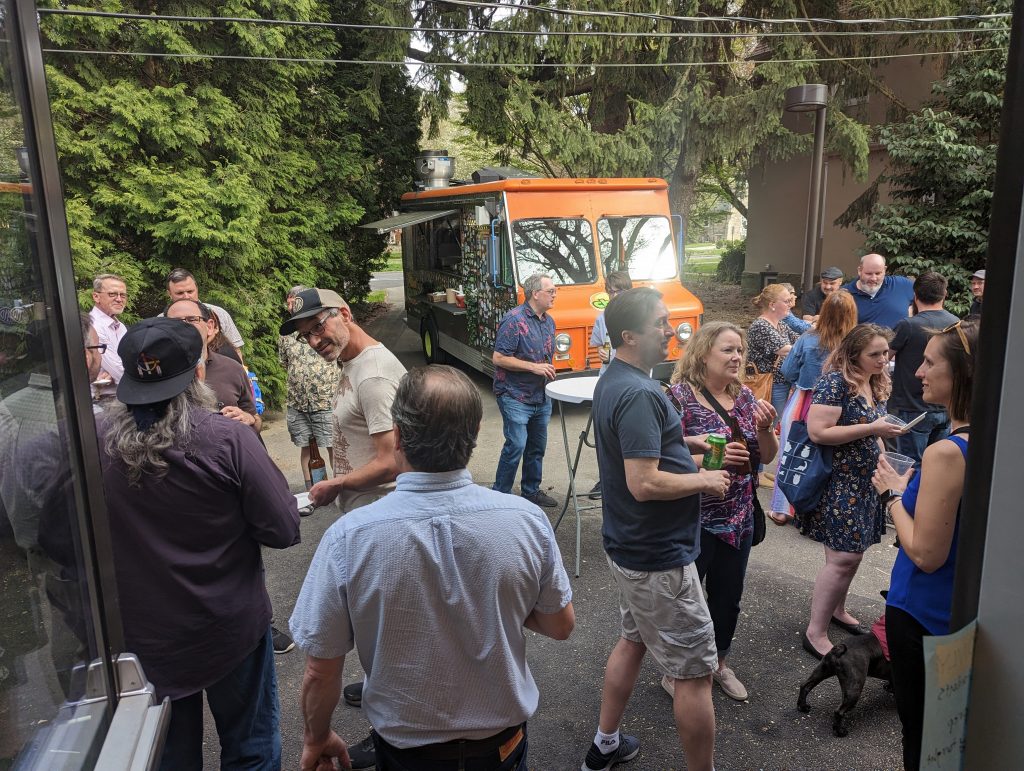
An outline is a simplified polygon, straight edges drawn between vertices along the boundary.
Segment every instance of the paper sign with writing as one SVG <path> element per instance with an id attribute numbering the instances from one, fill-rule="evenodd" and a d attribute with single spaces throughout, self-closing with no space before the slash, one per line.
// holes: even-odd
<path id="1" fill-rule="evenodd" d="M 924 723 L 921 752 L 921 769 L 929 771 L 958 771 L 962 770 L 966 723 L 966 716 L 970 689 L 974 646 L 977 624 L 975 620 L 959 631 L 949 635 L 924 637 L 925 685 Z"/>

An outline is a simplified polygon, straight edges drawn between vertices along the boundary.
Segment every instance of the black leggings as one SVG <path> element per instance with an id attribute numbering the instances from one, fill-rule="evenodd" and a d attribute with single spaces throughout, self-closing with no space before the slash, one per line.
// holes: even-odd
<path id="1" fill-rule="evenodd" d="M 924 704 L 925 680 L 923 637 L 930 634 L 917 620 L 903 610 L 886 605 L 885 617 L 887 637 L 893 673 L 893 683 L 897 709 L 902 726 L 903 761 L 906 771 L 917 771 L 920 765 Z"/>
<path id="2" fill-rule="evenodd" d="M 734 548 L 701 527 L 701 550 L 695 564 L 701 580 L 706 580 L 707 603 L 714 627 L 716 647 L 720 658 L 725 657 L 729 651 L 734 636 L 738 618 L 747 564 L 751 548 L 752 534 L 748 534 L 741 543 L 739 548 Z"/>

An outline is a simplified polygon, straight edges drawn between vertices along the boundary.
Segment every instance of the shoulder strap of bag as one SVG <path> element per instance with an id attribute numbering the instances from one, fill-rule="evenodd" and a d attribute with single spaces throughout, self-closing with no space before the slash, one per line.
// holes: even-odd
<path id="1" fill-rule="evenodd" d="M 702 395 L 728 426 L 731 428 L 735 418 L 727 412 L 724 409 L 719 402 L 715 399 L 707 388 L 703 387 L 700 392 Z"/>

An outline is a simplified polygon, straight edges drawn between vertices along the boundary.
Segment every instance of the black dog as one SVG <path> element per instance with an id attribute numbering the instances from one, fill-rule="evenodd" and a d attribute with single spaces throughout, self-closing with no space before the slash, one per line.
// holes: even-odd
<path id="1" fill-rule="evenodd" d="M 833 732 L 837 737 L 845 737 L 848 733 L 844 720 L 846 714 L 854 708 L 860 697 L 867 676 L 887 680 L 887 690 L 891 691 L 892 675 L 891 664 L 885 656 L 879 639 L 873 633 L 851 637 L 845 642 L 835 646 L 824 657 L 800 689 L 797 706 L 800 711 L 807 713 L 811 710 L 807 700 L 808 695 L 819 683 L 833 676 L 838 678 L 842 691 L 842 703 L 834 713 Z"/>

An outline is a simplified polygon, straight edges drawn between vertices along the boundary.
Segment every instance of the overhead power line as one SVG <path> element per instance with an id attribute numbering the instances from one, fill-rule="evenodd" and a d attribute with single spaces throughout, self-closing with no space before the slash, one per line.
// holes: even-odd
<path id="1" fill-rule="evenodd" d="M 396 25 L 306 21 L 241 17 L 164 15 L 127 13 L 68 9 L 39 9 L 40 15 L 51 15 L 108 18 L 127 20 L 160 21 L 179 23 L 229 23 L 308 28 L 344 29 L 428 33 L 539 37 L 617 37 L 666 39 L 687 38 L 710 38 L 743 39 L 785 37 L 804 37 L 811 34 L 821 37 L 861 37 L 942 34 L 992 33 L 1002 31 L 1001 27 L 850 30 L 811 30 L 724 32 L 705 32 L 695 31 L 679 32 L 639 31 L 633 32 L 597 30 L 570 31 L 566 30 L 519 30 L 495 28 L 458 28 L 452 27 L 430 28 Z M 949 22 L 961 17 L 948 17 Z"/>
<path id="2" fill-rule="evenodd" d="M 334 64 L 376 66 L 426 66 L 472 68 L 520 67 L 529 68 L 615 68 L 625 69 L 718 66 L 741 65 L 762 66 L 770 64 L 819 63 L 824 62 L 880 60 L 966 54 L 1006 50 L 1002 47 L 972 49 L 856 56 L 753 60 L 740 60 L 646 63 L 622 63 L 602 62 L 580 63 L 548 62 L 533 63 L 515 62 L 421 62 L 414 61 L 339 59 L 325 58 L 253 56 L 218 54 L 98 50 L 51 48 L 42 49 L 44 53 L 119 57 L 129 56 L 191 60 L 217 60 L 258 61 L 274 63 Z"/>
<path id="3" fill-rule="evenodd" d="M 479 2 L 475 0 L 422 0 L 425 2 L 473 8 L 487 8 L 517 11 L 531 11 L 556 15 L 621 18 L 639 18 L 656 20 L 698 23 L 731 23 L 740 21 L 755 24 L 877 24 L 900 23 L 927 23 L 978 20 L 977 21 L 1011 17 L 1011 13 L 979 14 L 914 18 L 900 17 L 845 19 L 811 18 L 767 19 L 755 17 L 731 16 L 680 16 L 639 12 L 568 9 L 537 5 L 490 2 Z"/>

